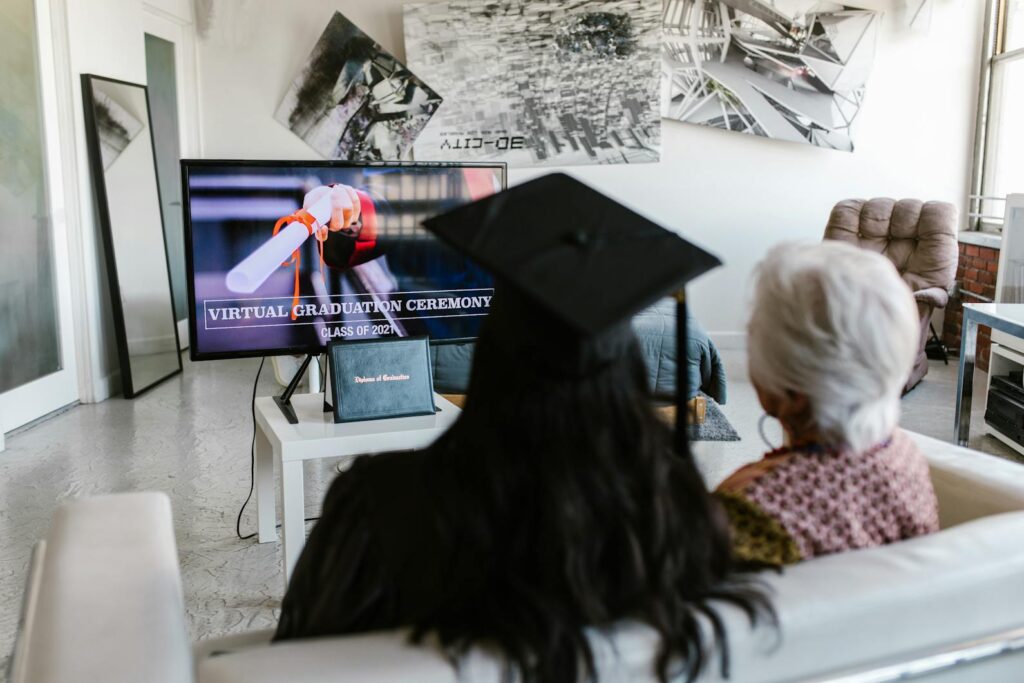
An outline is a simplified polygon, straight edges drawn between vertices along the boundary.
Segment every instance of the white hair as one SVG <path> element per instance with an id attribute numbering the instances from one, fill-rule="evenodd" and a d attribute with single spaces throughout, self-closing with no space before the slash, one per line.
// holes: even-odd
<path id="1" fill-rule="evenodd" d="M 771 249 L 756 270 L 752 313 L 748 325 L 749 374 L 756 385 L 771 395 L 782 396 L 788 391 L 808 396 L 813 425 L 826 446 L 862 451 L 890 437 L 898 422 L 900 394 L 911 372 L 920 342 L 920 325 L 916 304 L 910 290 L 886 257 L 844 243 L 829 241 L 818 244 L 786 244 Z"/>

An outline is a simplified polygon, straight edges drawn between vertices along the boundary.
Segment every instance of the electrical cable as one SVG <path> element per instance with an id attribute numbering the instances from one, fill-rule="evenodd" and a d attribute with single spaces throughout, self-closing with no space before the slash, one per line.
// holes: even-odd
<path id="1" fill-rule="evenodd" d="M 266 357 L 262 357 L 253 385 L 251 400 L 251 413 L 253 428 L 250 453 L 250 487 L 247 495 L 239 511 L 236 521 L 236 534 L 240 540 L 247 540 L 257 536 L 256 532 L 243 536 L 240 528 L 242 516 L 246 507 L 251 499 L 254 490 L 255 468 L 255 445 L 256 431 L 255 408 L 255 401 L 258 383 L 261 373 L 265 363 Z"/>
<path id="2" fill-rule="evenodd" d="M 257 536 L 257 531 L 246 535 L 242 535 L 240 526 L 242 517 L 245 509 L 250 501 L 254 491 L 255 475 L 255 443 L 256 433 L 255 402 L 258 383 L 265 363 L 266 357 L 262 357 L 253 385 L 251 400 L 251 415 L 253 423 L 253 431 L 250 452 L 250 486 L 245 500 L 240 508 L 236 521 L 236 535 L 241 540 L 248 540 Z M 319 517 L 304 518 L 304 522 L 317 521 Z M 280 528 L 281 524 L 277 524 L 275 528 Z"/>
<path id="3" fill-rule="evenodd" d="M 320 368 L 321 383 L 320 384 L 320 393 L 326 393 L 326 390 L 328 378 L 326 374 L 326 354 L 318 357 L 318 364 Z"/>

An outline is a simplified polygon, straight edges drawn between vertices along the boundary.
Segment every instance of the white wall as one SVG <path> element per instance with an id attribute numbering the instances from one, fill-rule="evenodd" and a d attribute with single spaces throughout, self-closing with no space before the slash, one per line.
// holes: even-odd
<path id="1" fill-rule="evenodd" d="M 703 278 L 689 290 L 694 312 L 722 345 L 740 345 L 746 314 L 746 284 L 754 265 L 769 245 L 792 239 L 819 240 L 832 205 L 842 198 L 879 195 L 947 200 L 963 206 L 968 187 L 984 1 L 980 0 L 936 0 L 929 30 L 903 29 L 893 11 L 902 6 L 900 0 L 867 0 L 852 3 L 886 12 L 875 65 L 855 134 L 856 152 L 849 154 L 665 121 L 661 164 L 575 167 L 565 169 L 719 254 L 727 265 Z M 342 12 L 384 46 L 404 58 L 401 11 L 403 0 L 224 0 L 217 3 L 209 34 L 198 43 L 204 157 L 314 159 L 313 151 L 274 119 L 272 114 L 335 9 Z M 517 182 L 552 169 L 511 169 L 510 181 Z"/>
<path id="2" fill-rule="evenodd" d="M 74 119 L 72 128 L 61 141 L 74 146 L 74 170 L 80 215 L 76 234 L 71 236 L 72 267 L 76 293 L 76 344 L 82 351 L 79 359 L 81 399 L 85 402 L 100 401 L 120 391 L 117 349 L 111 313 L 101 232 L 95 217 L 94 196 L 87 149 L 80 79 L 81 74 L 88 73 L 140 84 L 146 84 L 144 33 L 145 4 L 150 4 L 165 15 L 191 22 L 190 3 L 186 0 L 101 0 L 54 0 L 54 5 L 64 4 L 68 59 L 71 75 L 69 90 L 65 95 L 70 101 Z"/>
<path id="3" fill-rule="evenodd" d="M 72 105 L 74 113 L 74 136 L 80 215 L 77 251 L 80 262 L 78 307 L 84 323 L 76 331 L 79 343 L 88 358 L 79 360 L 84 372 L 81 392 L 84 401 L 100 401 L 119 391 L 118 360 L 100 228 L 95 216 L 94 197 L 86 139 L 80 75 L 87 73 L 143 84 L 146 76 L 141 0 L 67 0 L 67 32 L 72 80 Z"/>

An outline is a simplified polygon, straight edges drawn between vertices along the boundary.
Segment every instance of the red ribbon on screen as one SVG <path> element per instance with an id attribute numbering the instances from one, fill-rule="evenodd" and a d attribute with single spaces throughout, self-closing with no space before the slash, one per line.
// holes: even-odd
<path id="1" fill-rule="evenodd" d="M 324 244 L 331 233 L 341 231 L 341 227 L 331 228 L 329 224 L 321 225 L 314 216 L 304 209 L 299 209 L 290 215 L 280 218 L 275 225 L 272 236 L 276 236 L 283 227 L 295 221 L 305 226 L 311 236 L 317 240 L 319 256 L 319 268 L 322 276 L 324 265 Z M 360 213 L 363 229 L 369 229 L 372 234 L 376 235 L 376 210 L 370 197 L 366 193 L 356 190 L 360 203 Z M 300 286 L 301 246 L 294 251 L 289 259 L 281 264 L 282 268 L 294 265 L 294 278 L 293 299 L 290 316 L 293 321 L 297 318 L 295 309 L 299 302 Z M 358 264 L 357 256 L 373 249 L 376 244 L 376 239 L 356 242 L 350 265 Z"/>

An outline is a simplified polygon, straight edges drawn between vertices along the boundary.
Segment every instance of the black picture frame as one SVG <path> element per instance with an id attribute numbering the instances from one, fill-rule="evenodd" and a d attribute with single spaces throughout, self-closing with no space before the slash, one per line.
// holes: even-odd
<path id="1" fill-rule="evenodd" d="M 195 273 L 192 247 L 193 241 L 189 176 L 189 169 L 247 166 L 281 168 L 501 168 L 501 190 L 507 189 L 508 166 L 506 162 L 371 161 L 315 160 L 183 159 L 180 161 L 184 228 L 189 340 L 189 359 L 195 362 L 202 361 L 253 358 L 288 355 L 319 355 L 327 352 L 327 346 L 300 345 L 280 348 L 221 352 L 202 352 L 198 350 L 196 324 Z M 431 346 L 449 344 L 462 344 L 475 342 L 475 337 L 438 340 L 430 339 Z"/>
<path id="2" fill-rule="evenodd" d="M 171 269 L 166 246 L 166 228 L 159 206 L 161 200 L 156 165 L 156 150 L 152 132 L 152 117 L 148 90 L 145 85 L 83 72 L 81 82 L 86 140 L 95 206 L 95 214 L 100 226 L 110 295 L 110 302 L 118 352 L 122 389 L 125 398 L 134 398 L 166 380 L 182 372 L 183 366 L 180 350 L 180 342 L 170 274 Z M 121 285 L 118 274 L 113 232 L 99 136 L 95 116 L 96 100 L 93 87 L 94 80 L 142 89 L 146 104 L 147 128 L 154 162 L 153 174 L 158 200 L 158 211 L 161 233 L 161 243 L 168 276 L 167 281 L 177 362 L 177 368 L 142 386 L 137 386 L 133 379 Z"/>

